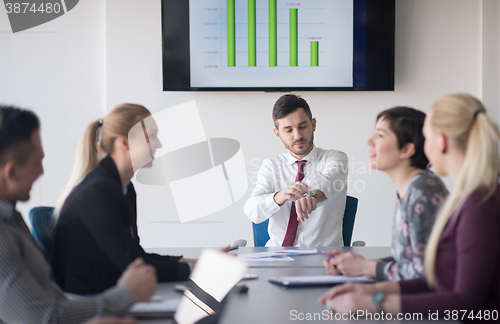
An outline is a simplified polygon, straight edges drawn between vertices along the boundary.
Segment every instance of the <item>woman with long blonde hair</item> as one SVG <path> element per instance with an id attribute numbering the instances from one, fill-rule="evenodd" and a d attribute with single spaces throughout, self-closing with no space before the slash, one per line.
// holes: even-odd
<path id="1" fill-rule="evenodd" d="M 131 180 L 134 174 L 134 162 L 143 162 L 141 166 L 149 166 L 155 150 L 162 146 L 157 137 L 158 129 L 149 111 L 145 107 L 134 104 L 121 104 L 100 120 L 92 122 L 87 128 L 79 145 L 73 174 L 67 188 L 59 202 L 59 216 L 56 224 L 54 258 L 53 267 L 56 281 L 65 291 L 78 294 L 94 294 L 113 286 L 128 264 L 138 257 L 143 258 L 145 262 L 155 266 L 159 281 L 187 280 L 192 266 L 182 261 L 180 257 L 163 256 L 146 253 L 140 245 L 137 229 L 136 193 Z M 144 149 L 140 143 L 149 143 Z M 140 122 L 143 127 L 133 127 Z M 194 263 L 193 259 L 185 261 Z"/>
<path id="2" fill-rule="evenodd" d="M 499 178 L 500 172 L 499 141 L 500 136 L 498 126 L 491 121 L 480 101 L 470 95 L 459 93 L 445 96 L 434 103 L 424 125 L 425 152 L 438 175 L 449 176 L 454 184 L 453 190 L 438 214 L 426 250 L 425 263 L 426 277 L 400 282 L 380 283 L 372 285 L 344 285 L 332 289 L 320 297 L 319 301 L 327 304 L 330 309 L 340 312 L 362 309 L 373 312 L 398 313 L 421 313 L 424 319 L 432 314 L 438 318 L 465 321 L 498 320 L 500 316 L 500 198 Z"/>

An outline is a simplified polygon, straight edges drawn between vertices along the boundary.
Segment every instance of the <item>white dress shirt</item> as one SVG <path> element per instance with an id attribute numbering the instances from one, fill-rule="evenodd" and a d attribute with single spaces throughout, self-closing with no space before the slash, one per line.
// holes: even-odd
<path id="1" fill-rule="evenodd" d="M 305 165 L 303 182 L 312 190 L 319 190 L 324 193 L 326 200 L 317 204 L 317 208 L 310 214 L 308 219 L 299 223 L 295 240 L 294 246 L 343 246 L 342 233 L 342 223 L 345 207 L 347 187 L 348 159 L 345 153 L 335 150 L 325 150 L 314 147 L 311 151 L 303 160 L 308 161 Z M 298 170 L 297 159 L 288 152 L 278 156 L 265 159 L 259 171 L 256 186 L 243 208 L 247 216 L 253 223 L 261 223 L 270 218 L 268 231 L 270 239 L 265 246 L 281 246 L 284 239 L 288 224 L 292 201 L 287 201 L 280 207 L 274 200 L 274 195 L 295 181 Z"/>

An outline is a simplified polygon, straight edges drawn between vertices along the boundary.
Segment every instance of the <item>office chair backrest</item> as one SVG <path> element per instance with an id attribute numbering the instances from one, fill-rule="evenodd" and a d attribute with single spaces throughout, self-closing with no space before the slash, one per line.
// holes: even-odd
<path id="1" fill-rule="evenodd" d="M 345 247 L 351 246 L 351 241 L 353 230 L 358 203 L 358 199 L 351 196 L 347 196 L 345 210 L 343 220 L 342 229 L 343 241 Z"/>
<path id="2" fill-rule="evenodd" d="M 47 254 L 50 260 L 48 261 L 52 261 L 53 254 L 54 248 L 53 227 L 54 223 L 52 216 L 54 209 L 53 207 L 35 207 L 30 210 L 29 215 L 29 219 L 32 227 L 31 231 L 32 235 L 40 244 L 43 248 Z"/>
<path id="3" fill-rule="evenodd" d="M 254 246 L 258 247 L 259 246 L 265 246 L 265 245 L 270 238 L 270 237 L 268 233 L 268 228 L 269 220 L 266 220 L 265 222 L 257 224 L 253 223 L 254 242 Z"/>
<path id="4" fill-rule="evenodd" d="M 343 240 L 344 246 L 350 246 L 356 213 L 357 211 L 358 199 L 351 196 L 347 196 L 345 210 L 343 218 L 342 230 Z M 268 232 L 268 228 L 269 220 L 266 220 L 265 222 L 257 224 L 253 223 L 254 243 L 255 246 L 264 246 L 270 238 Z"/>

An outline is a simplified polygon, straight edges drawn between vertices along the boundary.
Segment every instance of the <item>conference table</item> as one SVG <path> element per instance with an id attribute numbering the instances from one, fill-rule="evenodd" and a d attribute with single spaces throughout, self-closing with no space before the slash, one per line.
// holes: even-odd
<path id="1" fill-rule="evenodd" d="M 248 291 L 243 293 L 231 292 L 220 319 L 219 323 L 226 324 L 267 323 L 277 324 L 298 322 L 319 323 L 331 321 L 347 323 L 352 320 L 335 320 L 334 315 L 326 310 L 325 306 L 317 302 L 318 297 L 327 291 L 329 287 L 286 288 L 273 284 L 268 281 L 271 277 L 286 276 L 300 276 L 325 275 L 325 270 L 322 263 L 325 257 L 319 254 L 293 256 L 294 261 L 272 262 L 248 262 L 248 273 L 257 275 L 258 279 L 245 280 L 240 283 L 248 286 Z M 389 256 L 391 252 L 389 247 L 341 247 L 335 249 L 341 251 L 351 251 L 371 259 Z M 186 258 L 198 258 L 203 248 L 149 248 L 146 252 L 170 255 L 182 255 Z M 174 285 L 185 284 L 182 282 L 159 284 L 157 294 L 165 298 L 181 298 L 181 293 L 174 291 Z M 285 248 L 245 247 L 231 252 L 229 254 L 241 254 L 284 250 Z M 149 324 L 158 323 L 175 323 L 174 319 L 139 319 L 139 323 Z M 318 250 L 327 251 L 334 249 L 330 247 L 319 247 Z M 292 248 L 292 249 L 303 250 L 310 250 L 313 248 L 303 247 Z M 410 321 L 404 323 L 426 323 L 426 321 Z M 383 321 L 361 320 L 368 323 L 373 322 L 379 323 Z M 432 323 L 443 323 L 446 321 L 432 321 Z M 397 319 L 386 322 L 398 323 Z"/>

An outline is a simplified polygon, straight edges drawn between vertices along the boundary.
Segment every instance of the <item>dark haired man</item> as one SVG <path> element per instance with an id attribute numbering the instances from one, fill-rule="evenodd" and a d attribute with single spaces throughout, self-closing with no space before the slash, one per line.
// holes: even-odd
<path id="1" fill-rule="evenodd" d="M 50 281 L 51 270 L 44 254 L 32 237 L 19 212 L 15 209 L 17 201 L 25 201 L 29 199 L 32 184 L 43 172 L 42 162 L 44 155 L 39 132 L 40 125 L 37 116 L 32 112 L 11 107 L 0 106 L 0 314 L 0 323 L 79 323 L 94 316 L 113 314 L 124 314 L 135 301 L 149 300 L 156 288 L 156 279 L 154 267 L 143 265 L 143 261 L 139 259 L 133 262 L 118 281 L 118 285 L 99 295 L 70 301 L 65 296 L 61 289 Z M 98 319 L 91 323 L 100 323 Z"/>
<path id="2" fill-rule="evenodd" d="M 342 220 L 345 208 L 347 185 L 348 161 L 346 154 L 336 150 L 324 150 L 314 146 L 314 132 L 316 128 L 316 122 L 306 101 L 302 98 L 288 93 L 278 99 L 273 109 L 274 133 L 284 144 L 288 152 L 275 157 L 265 159 L 259 171 L 256 186 L 244 207 L 246 215 L 252 222 L 259 223 L 269 220 L 269 240 L 265 246 L 343 246 L 342 235 Z"/>

